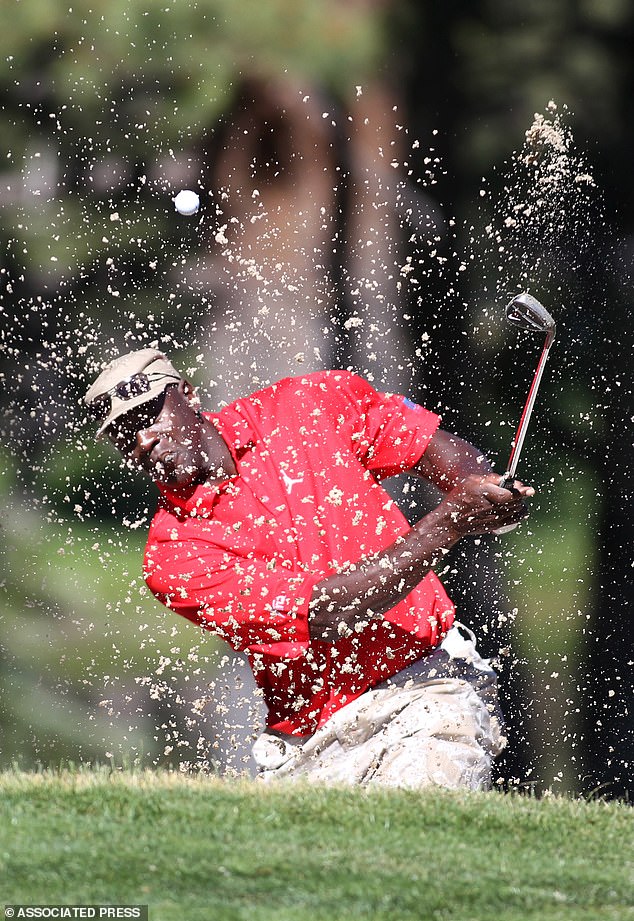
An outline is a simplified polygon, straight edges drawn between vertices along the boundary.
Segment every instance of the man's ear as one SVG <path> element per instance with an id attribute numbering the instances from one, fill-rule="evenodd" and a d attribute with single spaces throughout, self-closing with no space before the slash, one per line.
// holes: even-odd
<path id="1" fill-rule="evenodd" d="M 188 401 L 194 410 L 199 410 L 201 403 L 200 398 L 196 389 L 188 380 L 182 379 L 177 386 L 179 390 Z"/>

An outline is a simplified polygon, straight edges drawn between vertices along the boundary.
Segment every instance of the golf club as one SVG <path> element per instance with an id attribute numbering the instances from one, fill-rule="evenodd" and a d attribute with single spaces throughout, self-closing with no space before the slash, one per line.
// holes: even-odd
<path id="1" fill-rule="evenodd" d="M 538 390 L 551 346 L 555 338 L 556 326 L 554 319 L 537 299 L 527 293 L 518 294 L 507 306 L 506 313 L 508 321 L 524 330 L 546 333 L 546 338 L 512 446 L 506 472 L 499 482 L 501 487 L 512 489 L 519 460 Z M 514 524 L 499 529 L 494 533 L 502 534 L 514 529 L 518 525 Z"/>

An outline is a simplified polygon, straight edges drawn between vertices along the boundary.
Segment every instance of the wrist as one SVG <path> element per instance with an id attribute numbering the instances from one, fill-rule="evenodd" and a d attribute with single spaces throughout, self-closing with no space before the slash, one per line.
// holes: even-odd
<path id="1" fill-rule="evenodd" d="M 427 534 L 436 538 L 440 550 L 448 550 L 464 536 L 464 531 L 460 528 L 458 513 L 444 500 L 434 508 L 419 523 L 418 527 L 424 528 Z"/>

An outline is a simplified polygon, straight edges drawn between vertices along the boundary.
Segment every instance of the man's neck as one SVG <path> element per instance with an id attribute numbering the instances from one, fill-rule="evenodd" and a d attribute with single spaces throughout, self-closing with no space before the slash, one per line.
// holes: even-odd
<path id="1" fill-rule="evenodd" d="M 205 471 L 201 471 L 201 482 L 210 485 L 217 485 L 237 475 L 237 467 L 229 447 L 220 433 L 209 420 L 204 420 L 201 449 L 206 459 Z"/>

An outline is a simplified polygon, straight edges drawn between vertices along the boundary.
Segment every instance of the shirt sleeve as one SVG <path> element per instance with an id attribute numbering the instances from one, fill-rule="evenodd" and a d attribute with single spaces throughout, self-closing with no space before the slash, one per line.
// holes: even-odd
<path id="1" fill-rule="evenodd" d="M 147 545 L 144 564 L 145 579 L 151 591 L 166 606 L 203 627 L 216 633 L 238 651 L 263 653 L 289 659 L 303 655 L 309 644 L 308 611 L 313 588 L 324 575 L 269 569 L 265 562 L 231 554 L 204 540 L 189 539 L 158 541 Z"/>
<path id="2" fill-rule="evenodd" d="M 422 456 L 440 423 L 439 416 L 401 395 L 377 392 L 365 379 L 350 374 L 343 384 L 351 408 L 357 415 L 357 427 L 353 436 L 357 455 L 366 468 L 373 471 L 379 480 L 411 469 Z"/>

